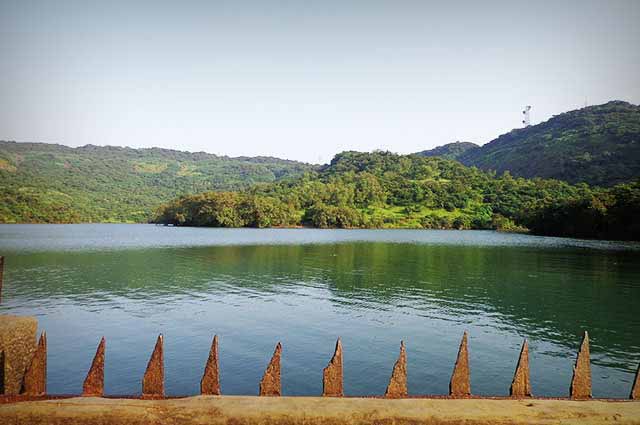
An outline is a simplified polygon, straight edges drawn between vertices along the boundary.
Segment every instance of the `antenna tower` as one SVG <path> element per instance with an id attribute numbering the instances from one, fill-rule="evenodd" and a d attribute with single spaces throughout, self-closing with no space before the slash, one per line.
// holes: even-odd
<path id="1" fill-rule="evenodd" d="M 530 111 L 532 107 L 529 105 L 527 105 L 522 112 L 523 116 L 523 118 L 522 122 L 525 128 L 526 127 L 530 126 Z"/>

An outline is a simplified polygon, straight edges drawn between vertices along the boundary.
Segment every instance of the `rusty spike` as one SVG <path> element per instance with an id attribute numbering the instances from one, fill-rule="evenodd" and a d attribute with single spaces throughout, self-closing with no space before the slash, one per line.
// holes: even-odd
<path id="1" fill-rule="evenodd" d="M 326 368 L 323 369 L 323 396 L 341 397 L 344 395 L 343 382 L 343 358 L 341 340 L 338 338 L 333 356 Z"/>
<path id="2" fill-rule="evenodd" d="M 280 358 L 281 359 L 282 346 L 279 341 L 274 351 L 273 355 L 260 383 L 260 396 L 281 396 Z"/>
<path id="3" fill-rule="evenodd" d="M 46 334 L 44 331 L 40 337 L 37 347 L 31 362 L 27 369 L 25 374 L 21 393 L 27 395 L 42 395 L 46 394 L 47 366 L 47 339 Z"/>
<path id="4" fill-rule="evenodd" d="M 588 334 L 585 330 L 583 338 L 576 360 L 573 371 L 573 375 L 570 388 L 570 397 L 573 399 L 586 399 L 591 398 L 591 377 L 590 360 L 589 339 Z"/>
<path id="5" fill-rule="evenodd" d="M 401 340 L 400 353 L 398 359 L 394 365 L 391 377 L 385 393 L 385 397 L 392 398 L 399 398 L 408 396 L 407 381 L 407 360 L 405 344 Z"/>
<path id="6" fill-rule="evenodd" d="M 201 395 L 220 395 L 219 371 L 218 348 L 218 337 L 216 334 L 213 339 L 208 358 L 205 367 L 204 373 L 200 383 Z"/>
<path id="7" fill-rule="evenodd" d="M 528 341 L 525 339 L 523 343 L 514 376 L 510 389 L 510 396 L 518 398 L 528 397 L 532 396 L 530 380 L 528 346 Z"/>
<path id="8" fill-rule="evenodd" d="M 153 352 L 148 363 L 143 379 L 142 386 L 142 394 L 143 398 L 164 398 L 164 367 L 163 344 L 163 337 L 161 333 L 158 338 Z"/>
<path id="9" fill-rule="evenodd" d="M 634 383 L 631 390 L 630 399 L 635 400 L 636 400 L 640 399 L 640 364 L 636 372 Z"/>
<path id="10" fill-rule="evenodd" d="M 468 354 L 468 336 L 465 330 L 460 344 L 458 354 L 453 373 L 451 377 L 449 395 L 455 397 L 463 397 L 471 395 L 470 382 L 470 374 Z"/>
<path id="11" fill-rule="evenodd" d="M 100 397 L 104 395 L 104 367 L 105 355 L 106 341 L 103 336 L 98 346 L 90 368 L 83 384 L 83 396 L 89 396 Z"/>

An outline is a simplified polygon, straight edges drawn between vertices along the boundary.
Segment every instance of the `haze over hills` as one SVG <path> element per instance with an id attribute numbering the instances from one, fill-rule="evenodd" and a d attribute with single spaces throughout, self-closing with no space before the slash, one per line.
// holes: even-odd
<path id="1" fill-rule="evenodd" d="M 145 222 L 159 205 L 178 196 L 210 190 L 242 189 L 255 183 L 276 181 L 282 178 L 297 176 L 316 167 L 305 163 L 266 157 L 242 157 L 232 158 L 200 152 L 192 153 L 159 148 L 137 149 L 110 146 L 104 147 L 90 145 L 74 148 L 55 144 L 37 143 L 21 143 L 0 141 L 0 222 L 96 222 L 123 221 Z"/>
<path id="2" fill-rule="evenodd" d="M 640 177 L 640 106 L 620 101 L 612 101 L 605 104 L 587 107 L 557 115 L 545 122 L 525 128 L 513 130 L 476 149 L 468 149 L 455 158 L 467 166 L 476 166 L 484 170 L 494 170 L 499 173 L 507 171 L 514 175 L 529 178 L 535 177 L 559 179 L 572 183 L 584 182 L 593 185 L 610 186 Z"/>

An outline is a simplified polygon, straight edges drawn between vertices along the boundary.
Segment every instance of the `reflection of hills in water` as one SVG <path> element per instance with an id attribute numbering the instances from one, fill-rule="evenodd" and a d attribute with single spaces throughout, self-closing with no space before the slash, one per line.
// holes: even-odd
<path id="1" fill-rule="evenodd" d="M 26 302 L 52 304 L 69 301 L 98 311 L 115 298 L 142 299 L 149 303 L 168 304 L 173 299 L 200 298 L 206 295 L 239 294 L 246 297 L 260 297 L 266 294 L 289 293 L 305 296 L 305 286 L 328 289 L 330 302 L 348 309 L 370 309 L 380 311 L 398 310 L 425 317 L 460 322 L 487 321 L 500 328 L 508 328 L 524 336 L 555 343 L 574 352 L 583 329 L 590 330 L 594 363 L 631 371 L 636 367 L 640 352 L 640 325 L 635 314 L 640 296 L 640 283 L 633 281 L 640 271 L 637 253 L 570 250 L 548 250 L 535 248 L 438 246 L 379 243 L 351 243 L 330 245 L 238 246 L 89 252 L 24 254 L 13 257 L 7 270 L 5 296 Z"/>

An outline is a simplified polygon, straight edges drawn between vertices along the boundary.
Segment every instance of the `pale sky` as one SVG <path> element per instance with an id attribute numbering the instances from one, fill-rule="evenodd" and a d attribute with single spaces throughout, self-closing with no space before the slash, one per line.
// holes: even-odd
<path id="1" fill-rule="evenodd" d="M 311 162 L 327 162 L 337 151 L 385 149 L 401 153 L 415 152 L 458 140 L 484 143 L 520 125 L 522 107 L 531 104 L 533 124 L 565 111 L 617 99 L 640 103 L 640 0 L 513 1 L 377 1 L 373 0 L 271 1 L 126 1 L 0 0 L 0 140 L 55 142 L 76 147 L 86 144 L 168 148 L 236 156 L 268 155 Z"/>

